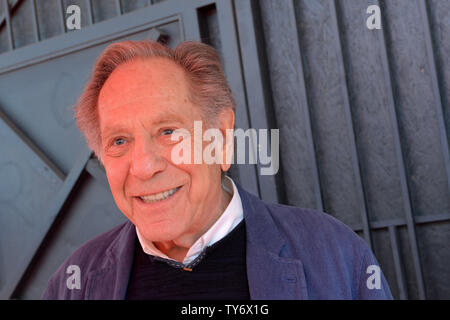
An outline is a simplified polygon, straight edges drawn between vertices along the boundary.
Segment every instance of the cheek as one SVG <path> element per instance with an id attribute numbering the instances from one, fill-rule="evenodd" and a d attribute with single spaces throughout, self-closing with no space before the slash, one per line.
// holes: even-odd
<path id="1" fill-rule="evenodd" d="M 171 165 L 177 169 L 178 174 L 187 175 L 189 176 L 189 190 L 188 197 L 191 204 L 195 205 L 203 202 L 211 190 L 211 188 L 216 182 L 218 176 L 220 181 L 220 165 L 214 164 L 209 165 L 205 163 L 198 164 L 194 164 L 194 144 L 191 140 L 191 147 L 190 151 L 191 157 L 191 164 L 181 163 L 177 164 L 172 161 L 172 150 L 175 146 L 174 145 L 164 150 L 162 155 Z M 200 144 L 200 153 L 202 154 L 202 149 Z M 205 142 L 203 148 L 207 145 Z"/>
<path id="2" fill-rule="evenodd" d="M 191 180 L 191 188 L 192 198 L 198 201 L 202 202 L 206 198 L 207 198 L 216 182 L 217 175 L 220 175 L 220 173 L 217 169 L 216 165 L 210 165 L 203 164 L 199 165 L 191 165 L 189 169 L 188 168 Z"/>
<path id="3" fill-rule="evenodd" d="M 164 151 L 164 158 L 173 166 L 189 174 L 191 178 L 192 189 L 201 189 L 203 193 L 208 193 L 207 187 L 212 184 L 216 179 L 218 173 L 220 177 L 221 168 L 220 164 L 206 164 L 203 157 L 204 148 L 211 143 L 203 141 L 203 144 L 197 145 L 193 142 L 192 134 L 190 144 L 186 144 L 186 147 L 175 149 L 177 151 L 187 149 L 189 150 L 190 158 L 190 163 L 176 163 L 172 161 L 172 151 L 178 156 L 183 157 L 182 151 L 179 153 L 173 151 L 174 145 Z M 196 153 L 201 155 L 201 164 L 195 164 L 195 155 Z M 190 145 L 190 149 L 188 149 L 187 145 Z"/>

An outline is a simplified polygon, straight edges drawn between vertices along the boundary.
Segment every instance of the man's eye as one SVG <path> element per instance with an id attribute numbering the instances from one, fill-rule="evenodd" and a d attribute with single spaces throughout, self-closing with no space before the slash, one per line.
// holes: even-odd
<path id="1" fill-rule="evenodd" d="M 175 131 L 172 129 L 165 129 L 160 133 L 163 135 L 169 135 L 173 133 Z"/>
<path id="2" fill-rule="evenodd" d="M 126 139 L 120 138 L 116 139 L 113 141 L 113 143 L 116 147 L 117 146 L 123 145 L 126 141 L 124 140 Z"/>

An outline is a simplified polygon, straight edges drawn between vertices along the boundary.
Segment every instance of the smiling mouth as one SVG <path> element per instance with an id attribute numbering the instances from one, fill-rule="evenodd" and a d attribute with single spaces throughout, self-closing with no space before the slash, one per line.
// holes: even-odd
<path id="1" fill-rule="evenodd" d="M 160 193 L 151 195 L 144 196 L 140 196 L 137 198 L 140 198 L 143 202 L 148 203 L 152 203 L 167 199 L 169 198 L 179 190 L 182 186 L 180 186 L 175 188 L 174 188 Z"/>

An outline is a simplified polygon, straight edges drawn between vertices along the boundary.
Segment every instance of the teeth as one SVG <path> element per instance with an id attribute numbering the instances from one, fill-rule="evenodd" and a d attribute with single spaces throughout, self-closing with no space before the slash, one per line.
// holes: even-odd
<path id="1" fill-rule="evenodd" d="M 156 194 L 147 196 L 141 196 L 140 198 L 145 202 L 149 203 L 158 201 L 163 200 L 168 198 L 176 192 L 179 188 L 178 187 L 173 189 Z"/>

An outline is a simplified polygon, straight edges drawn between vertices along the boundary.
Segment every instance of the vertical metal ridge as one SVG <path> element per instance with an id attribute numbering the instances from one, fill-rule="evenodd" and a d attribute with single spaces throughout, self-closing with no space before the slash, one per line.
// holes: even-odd
<path id="1" fill-rule="evenodd" d="M 313 127 L 308 98 L 305 75 L 303 68 L 303 56 L 301 48 L 300 39 L 297 25 L 296 21 L 295 10 L 295 6 L 293 0 L 286 1 L 290 13 L 289 18 L 294 27 L 293 30 L 295 34 L 295 38 L 297 39 L 293 45 L 297 51 L 299 58 L 300 63 L 298 66 L 298 70 L 302 80 L 300 84 L 305 95 L 303 102 L 304 107 L 303 110 L 306 120 L 306 131 L 308 143 L 308 147 L 310 151 L 310 161 L 312 168 L 312 172 L 314 183 L 314 188 L 317 207 L 316 209 L 320 211 L 324 210 L 323 198 L 320 180 L 320 176 L 316 154 L 313 130 L 312 127 Z"/>
<path id="2" fill-rule="evenodd" d="M 35 41 L 38 42 L 40 41 L 40 32 L 38 19 L 37 14 L 36 4 L 35 1 L 37 0 L 31 0 L 32 11 L 33 17 L 33 23 L 34 29 Z"/>
<path id="3" fill-rule="evenodd" d="M 340 73 L 344 76 L 341 80 L 343 84 L 343 93 L 345 108 L 345 115 L 350 143 L 353 173 L 356 180 L 356 187 L 361 210 L 360 212 L 362 221 L 364 237 L 370 248 L 372 249 L 372 244 L 368 213 L 367 210 L 367 200 L 365 196 L 363 183 L 362 182 L 361 170 L 359 162 L 358 150 L 357 146 L 349 97 L 349 93 L 345 75 L 346 75 L 344 55 L 342 47 L 341 33 L 340 30 L 339 18 L 335 0 L 331 1 L 332 13 L 331 17 L 336 27 L 337 40 L 338 44 L 339 58 L 341 62 L 339 65 Z"/>
<path id="4" fill-rule="evenodd" d="M 240 55 L 239 38 L 234 13 L 234 7 L 233 0 L 221 0 L 216 2 L 217 15 L 219 24 L 219 30 L 222 46 L 223 61 L 225 72 L 237 105 L 236 112 L 236 120 L 241 121 L 242 129 L 251 128 L 251 120 L 249 115 L 247 94 L 244 80 L 242 72 L 242 61 Z M 240 180 L 241 184 L 248 190 L 256 195 L 261 196 L 259 182 L 257 176 L 257 167 L 254 165 L 242 165 L 238 170 L 240 178 L 244 177 L 246 180 Z M 239 111 L 241 114 L 242 118 L 239 118 Z"/>
<path id="5" fill-rule="evenodd" d="M 122 14 L 123 12 L 122 7 L 121 0 L 117 0 L 115 1 L 116 5 L 116 12 L 117 16 L 123 15 Z"/>
<path id="6" fill-rule="evenodd" d="M 393 133 L 394 146 L 396 155 L 397 165 L 399 172 L 400 183 L 402 196 L 405 212 L 405 217 L 407 224 L 408 235 L 412 252 L 414 266 L 418 290 L 420 299 L 425 299 L 426 297 L 423 275 L 415 229 L 415 224 L 411 204 L 407 179 L 407 172 L 404 163 L 404 157 L 400 139 L 400 132 L 398 126 L 398 121 L 396 113 L 396 107 L 394 95 L 394 91 L 392 86 L 391 77 L 390 66 L 388 58 L 388 53 L 386 41 L 384 34 L 385 30 L 384 22 L 382 29 L 378 33 L 380 37 L 381 49 L 381 58 L 384 78 L 388 92 L 387 96 L 389 107 L 389 114 L 390 122 Z M 380 6 L 380 1 L 378 3 Z"/>
<path id="7" fill-rule="evenodd" d="M 449 144 L 446 133 L 445 123 L 443 113 L 442 95 L 439 87 L 437 69 L 436 61 L 434 57 L 434 53 L 431 32 L 432 32 L 429 19 L 428 12 L 425 0 L 421 0 L 419 3 L 419 7 L 422 18 L 427 57 L 430 70 L 430 76 L 432 84 L 433 92 L 436 102 L 436 112 L 443 156 L 449 190 L 450 190 L 450 167 Z"/>
<path id="8" fill-rule="evenodd" d="M 65 15 L 64 5 L 63 0 L 59 0 L 58 7 L 59 14 L 60 18 L 60 25 L 61 33 L 65 33 L 66 32 Z"/>
<path id="9" fill-rule="evenodd" d="M 400 253 L 398 242 L 398 236 L 397 227 L 391 224 L 388 228 L 389 232 L 391 247 L 393 258 L 398 289 L 399 291 L 399 297 L 402 301 L 408 299 L 408 295 L 407 293 L 404 266 L 401 258 Z"/>
<path id="10" fill-rule="evenodd" d="M 92 7 L 92 0 L 86 0 L 86 4 L 88 16 L 88 20 L 90 25 L 94 24 L 93 10 Z"/>
<path id="11" fill-rule="evenodd" d="M 10 7 L 9 6 L 8 0 L 3 0 L 5 13 L 5 17 L 7 33 L 9 46 L 10 50 L 14 50 L 14 44 L 12 28 L 11 23 Z"/>
<path id="12" fill-rule="evenodd" d="M 262 71 L 263 66 L 262 55 L 264 49 L 261 45 L 255 29 L 256 17 L 255 1 L 251 0 L 240 0 L 235 3 L 235 13 L 240 42 L 240 50 L 242 62 L 244 80 L 247 92 L 252 92 L 252 95 L 247 94 L 248 109 L 253 111 L 249 113 L 249 121 L 255 129 L 265 128 L 269 132 L 273 127 L 269 120 L 268 115 L 271 111 L 272 107 L 267 95 L 270 90 L 268 86 L 268 82 Z M 279 197 L 275 175 L 265 176 L 258 174 L 259 188 L 262 199 L 271 202 L 279 202 Z M 262 168 L 261 163 L 256 164 L 258 172 Z M 243 38 L 247 40 L 244 42 L 240 41 Z"/>
<path id="13" fill-rule="evenodd" d="M 202 41 L 201 36 L 198 13 L 197 8 L 193 8 L 185 9 L 181 15 L 183 23 L 182 22 L 183 28 L 184 41 L 188 40 L 197 41 Z"/>

